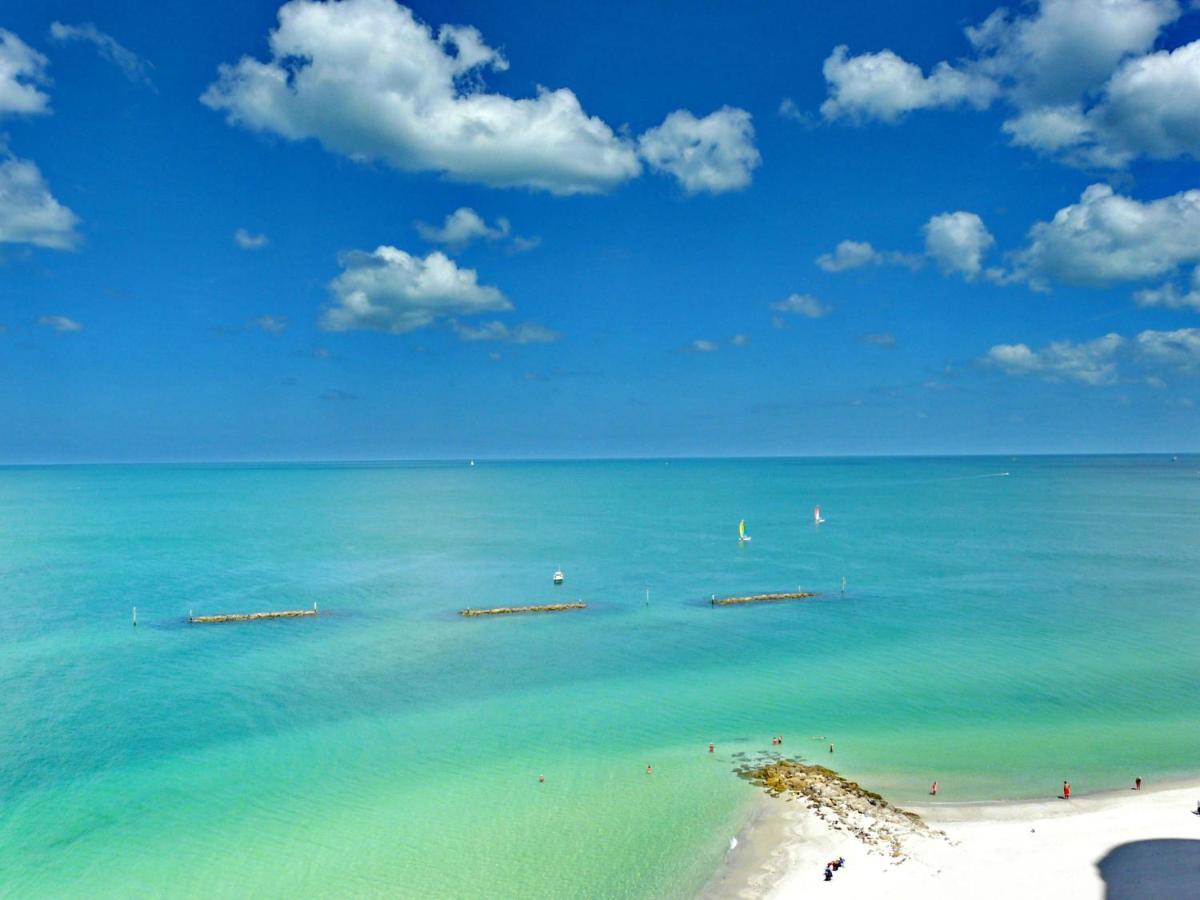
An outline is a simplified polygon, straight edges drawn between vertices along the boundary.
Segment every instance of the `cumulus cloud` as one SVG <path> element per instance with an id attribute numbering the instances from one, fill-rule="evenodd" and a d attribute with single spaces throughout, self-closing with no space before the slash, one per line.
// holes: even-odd
<path id="1" fill-rule="evenodd" d="M 1035 375 L 1049 381 L 1072 381 L 1089 385 L 1105 385 L 1115 383 L 1118 375 L 1116 354 L 1127 342 L 1119 334 L 1112 333 L 1088 342 L 1057 341 L 1035 351 L 1024 343 L 994 345 L 988 352 L 985 362 L 1011 375 Z"/>
<path id="2" fill-rule="evenodd" d="M 103 59 L 117 66 L 130 81 L 152 87 L 149 71 L 152 66 L 145 60 L 119 43 L 111 36 L 99 30 L 91 22 L 80 25 L 67 25 L 56 21 L 51 24 L 50 31 L 51 38 L 61 43 L 81 41 L 92 44 Z"/>
<path id="3" fill-rule="evenodd" d="M 1135 292 L 1133 296 L 1137 305 L 1145 307 L 1163 307 L 1175 310 L 1189 308 L 1200 311 L 1200 266 L 1192 271 L 1190 290 L 1184 291 L 1179 290 L 1174 283 L 1168 282 L 1158 287 L 1145 289 Z"/>
<path id="4" fill-rule="evenodd" d="M 934 215 L 923 228 L 927 255 L 936 261 L 944 274 L 958 273 L 971 281 L 982 272 L 982 257 L 995 244 L 995 240 L 977 214 L 961 211 Z"/>
<path id="5" fill-rule="evenodd" d="M 344 270 L 328 285 L 335 302 L 324 311 L 320 325 L 330 331 L 373 330 L 395 333 L 404 333 L 432 325 L 438 318 L 512 310 L 512 304 L 497 288 L 479 284 L 476 271 L 460 267 L 443 253 L 435 251 L 422 258 L 384 244 L 371 252 L 355 251 L 342 254 L 339 261 Z"/>
<path id="6" fill-rule="evenodd" d="M 234 241 L 243 249 L 251 250 L 265 247 L 269 242 L 269 238 L 264 234 L 254 234 L 243 228 L 238 228 L 234 234 Z"/>
<path id="7" fill-rule="evenodd" d="M 39 168 L 34 162 L 6 156 L 4 137 L 0 134 L 0 243 L 22 243 L 54 249 L 72 249 L 79 241 L 75 230 L 79 220 L 72 211 L 58 202 L 46 185 Z M 0 28 L 0 117 L 9 114 L 36 114 L 49 112 L 49 97 L 40 88 L 48 83 L 46 57 L 31 48 L 12 32 Z"/>
<path id="8" fill-rule="evenodd" d="M 83 326 L 77 321 L 62 315 L 44 315 L 37 318 L 37 323 L 42 326 L 50 328 L 56 332 L 63 333 L 78 332 L 82 330 Z"/>
<path id="9" fill-rule="evenodd" d="M 30 161 L 11 158 L 0 162 L 0 242 L 13 243 L 24 243 L 47 248 L 65 250 L 76 246 L 79 238 L 75 230 L 78 221 L 76 216 L 53 197 L 45 183 L 38 167 Z"/>
<path id="10" fill-rule="evenodd" d="M 586 115 L 572 90 L 540 88 L 534 98 L 516 99 L 483 89 L 483 74 L 508 69 L 508 62 L 474 27 L 445 25 L 435 31 L 393 0 L 347 0 L 337 3 L 292 0 L 279 8 L 278 27 L 269 34 L 270 61 L 248 57 L 219 67 L 218 79 L 200 97 L 205 106 L 225 112 L 229 122 L 294 140 L 317 139 L 329 150 L 360 160 L 380 159 L 401 170 L 442 172 L 453 179 L 500 187 L 526 187 L 562 194 L 601 192 L 639 174 L 640 164 L 634 146 L 597 117 Z"/>
<path id="11" fill-rule="evenodd" d="M 1123 164 L 1140 155 L 1165 159 L 1187 156 L 1200 157 L 1200 40 L 1171 51 L 1162 51 L 1129 61 L 1117 70 L 1107 87 L 1100 103 L 1089 112 L 1096 152 L 1110 156 L 1114 164 Z"/>
<path id="12" fill-rule="evenodd" d="M 12 113 L 25 114 L 48 112 L 49 96 L 38 88 L 49 82 L 45 72 L 48 63 L 46 57 L 31 48 L 12 32 L 0 28 L 0 115 Z"/>
<path id="13" fill-rule="evenodd" d="M 687 110 L 678 110 L 668 115 L 662 124 L 645 132 L 638 141 L 639 153 L 651 167 L 675 176 L 688 194 L 701 192 L 718 193 L 744 188 L 750 183 L 752 170 L 761 164 L 761 157 L 754 145 L 754 131 L 749 112 L 726 106 L 700 119 Z"/>
<path id="14" fill-rule="evenodd" d="M 1145 203 L 1119 195 L 1107 184 L 1094 184 L 1085 189 L 1079 202 L 1059 210 L 1050 222 L 1038 222 L 1030 229 L 1028 246 L 1016 255 L 1016 270 L 1036 286 L 1050 279 L 1077 284 L 1098 284 L 1161 277 L 1174 271 L 1179 265 L 1200 261 L 1200 190 L 1190 190 Z"/>
<path id="15" fill-rule="evenodd" d="M 870 243 L 847 240 L 842 240 L 836 247 L 832 254 L 828 253 L 818 256 L 816 261 L 819 267 L 828 272 L 840 272 L 878 263 L 882 261 L 882 256 Z"/>
<path id="16" fill-rule="evenodd" d="M 1160 331 L 1148 330 L 1140 332 L 1136 339 L 1136 347 L 1139 354 L 1148 362 L 1164 364 L 1189 372 L 1193 372 L 1200 367 L 1200 328 L 1185 328 L 1172 331 Z"/>
<path id="17" fill-rule="evenodd" d="M 706 353 L 714 352 L 719 349 L 719 344 L 714 341 L 702 339 L 698 339 L 691 342 L 687 348 L 695 352 Z"/>
<path id="18" fill-rule="evenodd" d="M 502 321 L 494 320 L 473 326 L 455 321 L 451 322 L 452 330 L 464 341 L 493 341 L 517 344 L 550 343 L 558 340 L 562 337 L 558 332 L 540 325 L 529 323 L 523 323 L 510 327 Z"/>
<path id="19" fill-rule="evenodd" d="M 882 252 L 875 249 L 870 243 L 843 239 L 835 248 L 834 252 L 822 254 L 815 260 L 819 267 L 828 272 L 841 272 L 872 265 L 892 264 L 904 266 L 911 269 L 919 268 L 923 260 L 918 256 L 896 252 Z"/>
<path id="20" fill-rule="evenodd" d="M 459 251 L 476 239 L 497 240 L 504 238 L 510 233 L 511 227 L 507 219 L 502 217 L 497 219 L 494 226 L 489 226 L 483 218 L 471 208 L 462 207 L 446 216 L 442 226 L 438 227 L 419 221 L 414 224 L 420 237 L 429 242 L 442 244 Z"/>
<path id="21" fill-rule="evenodd" d="M 1043 0 L 1026 14 L 1013 14 L 1003 8 L 995 10 L 979 27 L 968 27 L 965 32 L 976 54 L 973 69 L 1006 85 L 1014 102 L 1023 107 L 1065 104 L 1100 86 L 1124 58 L 1151 49 L 1161 29 L 1179 17 L 1181 11 L 1176 0 Z"/>
<path id="22" fill-rule="evenodd" d="M 778 312 L 793 314 L 812 319 L 820 318 L 832 312 L 832 307 L 822 303 L 815 297 L 811 295 L 794 293 L 781 301 L 771 304 L 770 308 Z"/>
<path id="23" fill-rule="evenodd" d="M 976 213 L 957 211 L 934 215 L 923 227 L 925 257 L 934 260 L 945 275 L 958 274 L 971 281 L 981 276 L 1002 284 L 1012 277 L 998 268 L 983 269 L 983 258 L 996 241 Z M 869 243 L 846 240 L 840 242 L 833 252 L 820 255 L 816 260 L 818 266 L 829 272 L 840 272 L 872 265 L 901 265 L 916 271 L 922 264 L 923 256 L 892 251 L 879 251 Z"/>
<path id="24" fill-rule="evenodd" d="M 1151 52 L 1164 29 L 1178 19 L 1183 10 L 1177 0 L 1044 0 L 1017 14 L 1000 8 L 979 25 L 965 30 L 972 53 L 956 63 L 939 62 L 927 78 L 915 65 L 886 50 L 849 57 L 844 47 L 836 48 L 825 64 L 830 96 L 821 108 L 827 118 L 875 119 L 892 123 L 909 110 L 967 104 L 981 109 L 1001 97 L 1016 113 L 1001 126 L 1013 143 L 1083 166 L 1119 168 L 1141 155 L 1160 158 L 1200 155 L 1200 42 L 1169 50 Z"/>
<path id="25" fill-rule="evenodd" d="M 1200 373 L 1200 328 L 1185 328 L 1170 331 L 1144 330 L 1131 339 L 1112 333 L 1087 342 L 1058 341 L 1036 350 L 1025 344 L 1002 344 L 993 346 L 982 361 L 986 364 L 1013 376 L 1036 376 L 1054 382 L 1070 381 L 1091 386 L 1111 385 L 1121 381 L 1134 381 L 1161 388 L 1166 386 L 1165 376 L 1194 376 Z"/>
<path id="26" fill-rule="evenodd" d="M 958 106 L 965 103 L 979 108 L 986 107 L 993 99 L 997 87 L 990 81 L 941 61 L 927 77 L 917 65 L 906 61 L 890 50 L 850 57 L 848 46 L 842 45 L 835 48 L 823 64 L 823 73 L 828 85 L 829 98 L 820 106 L 822 115 L 829 120 L 845 117 L 857 121 L 872 119 L 893 123 L 906 113 L 925 108 Z"/>

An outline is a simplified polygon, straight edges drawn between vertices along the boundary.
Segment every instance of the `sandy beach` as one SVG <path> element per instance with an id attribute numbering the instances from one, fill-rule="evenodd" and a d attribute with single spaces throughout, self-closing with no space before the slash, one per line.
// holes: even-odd
<path id="1" fill-rule="evenodd" d="M 751 822 L 706 893 L 707 897 L 778 900 L 810 896 L 819 891 L 849 898 L 888 897 L 952 898 L 973 897 L 1069 898 L 1192 898 L 1200 896 L 1200 817 L 1195 814 L 1200 796 L 1200 779 L 1166 786 L 1032 802 L 927 805 L 908 807 L 924 819 L 931 831 L 914 831 L 901 837 L 902 850 L 898 855 L 891 846 L 865 842 L 853 833 L 858 824 L 810 807 L 801 797 L 763 797 Z M 824 880 L 825 863 L 842 856 L 846 861 L 829 883 Z"/>

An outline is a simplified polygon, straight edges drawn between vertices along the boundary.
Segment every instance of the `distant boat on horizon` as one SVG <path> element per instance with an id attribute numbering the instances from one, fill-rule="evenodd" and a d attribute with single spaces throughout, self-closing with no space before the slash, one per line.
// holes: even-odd
<path id="1" fill-rule="evenodd" d="M 817 525 L 823 524 L 826 520 L 821 516 L 820 505 L 814 506 L 813 514 L 814 524 Z"/>
<path id="2" fill-rule="evenodd" d="M 557 569 L 553 574 L 552 579 L 554 585 L 559 585 L 563 584 L 564 580 L 564 574 L 561 569 Z"/>
<path id="3" fill-rule="evenodd" d="M 745 521 L 743 518 L 739 523 L 739 542 L 742 543 L 751 541 L 752 537 L 746 534 Z"/>

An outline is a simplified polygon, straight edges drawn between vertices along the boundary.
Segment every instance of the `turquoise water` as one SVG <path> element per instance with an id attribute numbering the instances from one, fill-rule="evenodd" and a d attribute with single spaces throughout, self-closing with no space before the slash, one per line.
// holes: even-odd
<path id="1" fill-rule="evenodd" d="M 770 736 L 783 733 L 786 751 L 826 761 L 902 800 L 920 796 L 935 777 L 945 800 L 1048 796 L 1068 777 L 1079 793 L 1194 772 L 1200 678 L 1200 459 L 1101 457 L 432 464 L 285 466 L 0 468 L 0 895 L 17 897 L 128 896 L 687 897 L 714 871 L 754 792 L 731 774 L 736 753 L 770 750 Z M 183 626 L 186 614 L 311 606 L 316 601 L 320 618 L 215 626 Z M 582 598 L 589 609 L 557 615 L 461 620 L 456 609 Z M 797 588 L 825 592 L 815 601 L 712 609 L 709 595 Z M 754 541 L 738 545 L 735 525 L 744 516 Z M 818 501 L 828 522 L 816 529 L 810 516 Z M 568 582 L 555 589 L 549 575 L 561 565 Z"/>

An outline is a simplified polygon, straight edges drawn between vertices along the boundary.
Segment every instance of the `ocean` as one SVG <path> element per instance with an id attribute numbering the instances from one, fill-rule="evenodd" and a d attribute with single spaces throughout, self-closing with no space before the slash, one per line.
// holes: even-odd
<path id="1" fill-rule="evenodd" d="M 757 794 L 733 773 L 740 761 L 775 749 L 827 764 L 900 802 L 922 798 L 935 778 L 943 801 L 1053 796 L 1067 778 L 1076 794 L 1196 773 L 1200 672 L 1200 457 L 1127 456 L 529 462 L 29 467 L 0 468 L 0 897 L 179 897 L 650 898 L 694 896 L 716 869 Z M 585 611 L 464 620 L 459 608 L 586 600 Z M 318 618 L 188 626 L 186 615 L 312 607 Z M 710 596 L 804 589 L 814 600 L 713 608 Z M 740 518 L 754 540 L 736 541 Z"/>

